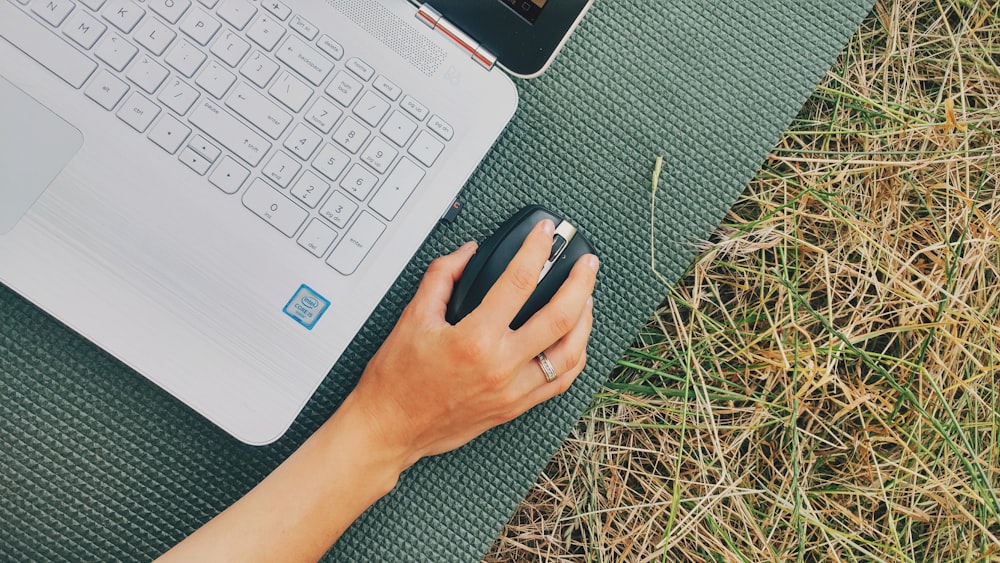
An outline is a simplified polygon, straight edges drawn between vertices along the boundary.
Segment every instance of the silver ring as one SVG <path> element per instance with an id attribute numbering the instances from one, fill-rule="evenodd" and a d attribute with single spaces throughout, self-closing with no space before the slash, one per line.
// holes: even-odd
<path id="1" fill-rule="evenodd" d="M 537 355 L 536 358 L 545 376 L 547 382 L 550 383 L 554 381 L 558 376 L 558 375 L 552 364 L 543 352 Z"/>

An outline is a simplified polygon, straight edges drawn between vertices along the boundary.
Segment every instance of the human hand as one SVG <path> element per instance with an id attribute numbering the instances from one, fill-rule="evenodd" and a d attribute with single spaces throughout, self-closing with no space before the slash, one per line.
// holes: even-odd
<path id="1" fill-rule="evenodd" d="M 364 411 L 370 433 L 400 462 L 400 471 L 423 457 L 453 450 L 494 426 L 513 419 L 539 403 L 567 390 L 582 370 L 586 361 L 586 347 L 593 323 L 593 292 L 598 266 L 597 256 L 583 256 L 552 300 L 515 332 L 508 327 L 535 287 L 538 277 L 551 249 L 554 227 L 548 219 L 536 225 L 502 276 L 490 290 L 480 306 L 454 326 L 445 321 L 446 306 L 454 286 L 476 248 L 473 242 L 431 263 L 414 298 L 402 314 L 395 328 L 365 369 L 357 387 L 345 403 Z M 544 351 L 559 377 L 548 383 L 535 356 Z"/>

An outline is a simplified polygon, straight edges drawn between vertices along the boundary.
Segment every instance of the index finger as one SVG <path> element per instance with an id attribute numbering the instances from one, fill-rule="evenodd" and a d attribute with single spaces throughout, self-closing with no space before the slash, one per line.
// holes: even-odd
<path id="1" fill-rule="evenodd" d="M 510 324 L 536 288 L 542 269 L 551 251 L 555 227 L 551 219 L 545 219 L 534 226 L 525 239 L 515 256 L 472 314 L 478 317 L 503 319 L 505 327 Z"/>

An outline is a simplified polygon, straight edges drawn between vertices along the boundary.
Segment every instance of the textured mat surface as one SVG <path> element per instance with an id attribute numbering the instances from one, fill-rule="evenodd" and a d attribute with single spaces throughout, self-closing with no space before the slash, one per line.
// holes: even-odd
<path id="1" fill-rule="evenodd" d="M 422 461 L 403 476 L 398 489 L 362 516 L 327 557 L 345 561 L 475 561 L 481 557 L 635 333 L 667 291 L 650 271 L 650 174 L 655 154 L 666 156 L 654 224 L 658 269 L 669 280 L 676 280 L 760 164 L 871 5 L 871 0 L 599 0 L 552 69 L 541 78 L 521 84 L 521 111 L 465 190 L 467 209 L 457 225 L 438 228 L 285 437 L 272 446 L 257 449 L 237 443 L 86 341 L 0 285 L 0 560 L 139 560 L 156 556 L 244 493 L 306 438 L 339 404 L 407 301 L 428 261 L 470 239 L 482 239 L 504 218 L 526 203 L 540 203 L 570 215 L 598 245 L 604 263 L 595 300 L 597 317 L 588 370 L 570 392 L 452 454 Z"/>

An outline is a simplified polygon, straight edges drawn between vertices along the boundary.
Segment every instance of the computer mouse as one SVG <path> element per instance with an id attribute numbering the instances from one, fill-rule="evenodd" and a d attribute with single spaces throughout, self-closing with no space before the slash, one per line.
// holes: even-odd
<path id="1" fill-rule="evenodd" d="M 541 206 L 533 205 L 522 209 L 506 221 L 487 239 L 480 246 L 476 253 L 470 260 L 454 288 L 446 310 L 446 320 L 452 324 L 456 324 L 478 306 L 518 251 L 526 237 L 536 224 L 547 218 L 552 220 L 556 227 L 550 255 L 540 274 L 538 285 L 510 324 L 510 328 L 515 330 L 520 327 L 535 313 L 547 304 L 567 278 L 573 266 L 579 258 L 587 254 L 597 254 L 594 246 L 567 220 Z"/>

